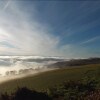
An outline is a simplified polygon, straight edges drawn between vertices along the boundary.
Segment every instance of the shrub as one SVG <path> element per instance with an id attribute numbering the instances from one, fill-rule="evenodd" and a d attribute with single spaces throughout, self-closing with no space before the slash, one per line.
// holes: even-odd
<path id="1" fill-rule="evenodd" d="M 7 93 L 1 95 L 1 96 L 0 100 L 50 100 L 52 99 L 45 93 L 39 92 L 33 91 L 35 90 L 30 90 L 25 87 L 22 88 L 18 88 L 17 91 L 9 96 L 8 94 L 7 96 Z M 42 98 L 43 99 L 41 99 L 41 98 Z"/>

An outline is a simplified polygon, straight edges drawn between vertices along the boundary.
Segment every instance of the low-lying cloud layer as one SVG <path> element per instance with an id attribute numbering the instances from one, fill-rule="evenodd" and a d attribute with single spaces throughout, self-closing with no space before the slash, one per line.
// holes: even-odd
<path id="1" fill-rule="evenodd" d="M 53 57 L 49 57 L 35 56 L 0 56 L 0 72 L 1 76 L 4 76 L 10 74 L 14 75 L 15 74 L 23 73 L 26 72 L 24 73 L 31 72 L 29 73 L 39 71 L 46 69 L 48 69 L 47 65 L 48 66 L 50 64 L 60 61 L 64 61 L 64 58 Z"/>

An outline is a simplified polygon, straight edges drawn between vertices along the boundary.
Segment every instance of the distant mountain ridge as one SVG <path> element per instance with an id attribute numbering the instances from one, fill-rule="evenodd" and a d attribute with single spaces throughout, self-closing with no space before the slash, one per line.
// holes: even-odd
<path id="1" fill-rule="evenodd" d="M 73 66 L 78 66 L 92 64 L 100 64 L 100 58 L 90 58 L 86 59 L 72 59 L 68 61 L 62 61 L 54 63 L 55 64 L 48 65 L 48 67 L 58 68 L 62 68 L 66 67 L 70 66 L 68 67 Z"/>

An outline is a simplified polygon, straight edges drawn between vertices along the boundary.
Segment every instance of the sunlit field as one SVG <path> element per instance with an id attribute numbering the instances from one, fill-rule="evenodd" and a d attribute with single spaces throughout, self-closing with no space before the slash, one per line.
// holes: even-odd
<path id="1" fill-rule="evenodd" d="M 16 90 L 18 86 L 19 87 L 24 87 L 24 86 L 29 88 L 30 89 L 34 89 L 40 91 L 44 91 L 48 88 L 53 87 L 56 85 L 58 85 L 66 81 L 73 80 L 71 81 L 85 79 L 83 78 L 89 77 L 91 79 L 97 79 L 95 80 L 99 81 L 98 86 L 99 88 L 100 86 L 100 78 L 99 80 L 100 75 L 100 64 L 93 64 L 95 65 L 91 65 L 79 66 L 77 68 L 77 66 L 69 68 L 59 69 L 54 70 L 52 71 L 42 72 L 38 74 L 34 75 L 31 75 L 23 78 L 12 80 L 9 81 L 4 83 L 0 84 L 0 91 L 2 92 L 6 92 L 10 93 Z"/>

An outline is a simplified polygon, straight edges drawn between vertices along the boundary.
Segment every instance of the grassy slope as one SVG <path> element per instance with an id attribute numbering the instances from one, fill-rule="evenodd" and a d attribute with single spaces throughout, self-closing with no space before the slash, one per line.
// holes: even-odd
<path id="1" fill-rule="evenodd" d="M 70 68 L 62 69 L 55 70 L 41 73 L 39 75 L 24 77 L 26 78 L 18 79 L 6 82 L 0 85 L 0 92 L 4 92 L 7 91 L 9 93 L 13 92 L 15 88 L 16 89 L 18 86 L 21 87 L 26 86 L 31 89 L 42 90 L 44 90 L 55 85 L 58 85 L 63 82 L 69 80 L 78 80 L 85 76 L 87 71 L 90 71 L 90 75 L 92 78 L 94 74 L 95 75 L 98 81 L 99 80 L 100 82 L 99 78 L 100 76 L 99 71 L 100 73 L 99 69 L 100 71 L 100 64 L 95 64 L 97 65 L 90 65 L 78 67 L 74 67 Z"/>

